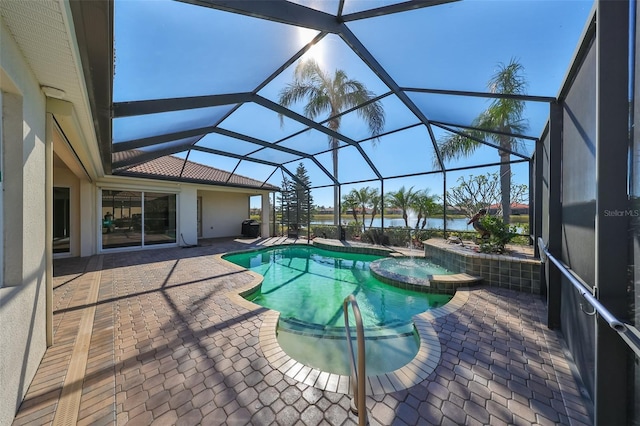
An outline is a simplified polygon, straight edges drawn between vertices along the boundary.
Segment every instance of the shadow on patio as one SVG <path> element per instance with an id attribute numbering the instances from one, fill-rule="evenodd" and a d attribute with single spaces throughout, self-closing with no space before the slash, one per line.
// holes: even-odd
<path id="1" fill-rule="evenodd" d="M 357 424 L 357 418 L 349 410 L 350 396 L 317 389 L 293 380 L 268 364 L 258 339 L 264 309 L 249 310 L 232 302 L 226 294 L 247 284 L 253 278 L 213 258 L 218 253 L 266 244 L 264 240 L 246 241 L 218 240 L 190 249 L 175 248 L 111 254 L 84 259 L 61 259 L 55 261 L 54 320 L 55 343 L 47 352 L 13 424 L 49 424 L 62 418 L 63 399 L 77 399 L 71 406 L 78 424 L 275 424 Z M 436 370 L 423 382 L 404 391 L 368 396 L 369 419 L 380 424 L 591 424 L 590 418 L 557 334 L 548 330 L 542 321 L 546 310 L 538 296 L 479 286 L 460 310 L 432 322 L 442 346 L 442 356 Z M 93 312 L 89 322 L 90 344 L 82 350 L 77 347 L 88 312 Z M 79 358 L 84 362 L 77 379 L 72 379 Z M 99 270 L 93 267 L 99 259 L 103 262 Z M 96 291 L 93 300 L 90 289 L 95 285 Z"/>

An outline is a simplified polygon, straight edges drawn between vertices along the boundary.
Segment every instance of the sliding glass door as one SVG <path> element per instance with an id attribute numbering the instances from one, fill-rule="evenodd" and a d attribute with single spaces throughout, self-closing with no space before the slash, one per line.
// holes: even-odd
<path id="1" fill-rule="evenodd" d="M 175 194 L 152 193 L 147 192 L 144 195 L 144 245 L 171 243 L 176 243 L 176 198 Z"/>
<path id="2" fill-rule="evenodd" d="M 102 190 L 102 249 L 129 247 L 140 247 L 150 245 L 176 243 L 176 194 L 158 193 L 123 190 Z"/>

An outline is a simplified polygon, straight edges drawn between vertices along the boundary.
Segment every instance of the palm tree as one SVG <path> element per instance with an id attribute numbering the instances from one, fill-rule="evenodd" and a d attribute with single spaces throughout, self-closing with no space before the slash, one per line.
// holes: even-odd
<path id="1" fill-rule="evenodd" d="M 509 151 L 517 151 L 519 140 L 507 134 L 522 134 L 528 127 L 527 121 L 523 116 L 525 105 L 524 101 L 518 99 L 498 98 L 491 102 L 489 107 L 474 120 L 472 127 L 497 131 L 502 133 L 485 132 L 475 130 L 468 133 L 475 138 L 485 140 L 489 139 L 497 143 L 502 149 L 498 151 L 500 158 L 500 172 L 501 202 L 504 222 L 508 224 L 510 215 L 511 170 Z M 513 58 L 507 65 L 501 63 L 497 72 L 489 81 L 488 87 L 492 93 L 513 94 L 524 94 L 527 84 L 523 74 L 524 67 Z M 471 156 L 481 144 L 469 138 L 457 134 L 448 136 L 437 143 L 443 160 Z"/>
<path id="2" fill-rule="evenodd" d="M 349 78 L 343 70 L 336 70 L 333 77 L 321 69 L 314 60 L 300 61 L 295 69 L 293 82 L 287 85 L 279 94 L 279 102 L 282 106 L 287 107 L 306 99 L 307 103 L 304 108 L 304 115 L 313 120 L 323 115 L 327 118 L 326 126 L 337 133 L 340 129 L 341 119 L 340 113 L 363 104 L 367 104 L 355 111 L 366 123 L 375 142 L 384 128 L 385 116 L 382 105 L 379 101 L 371 102 L 375 97 L 361 82 Z M 332 151 L 333 175 L 338 181 L 338 149 L 339 143 L 337 138 L 329 136 L 329 146 Z M 339 225 L 339 187 L 334 185 L 334 224 Z"/>
<path id="3" fill-rule="evenodd" d="M 379 192 L 378 189 L 373 189 L 371 196 L 371 219 L 370 223 L 369 228 L 371 228 L 375 217 L 378 213 L 384 209 L 384 201 Z"/>
<path id="4" fill-rule="evenodd" d="M 408 222 L 408 216 L 407 212 L 412 205 L 413 205 L 416 194 L 413 190 L 413 186 L 407 190 L 403 186 L 397 191 L 389 193 L 388 198 L 388 202 L 391 207 L 398 208 L 402 210 L 402 216 L 405 223 L 405 227 L 409 227 Z"/>
<path id="5" fill-rule="evenodd" d="M 353 191 L 343 196 L 342 205 L 342 209 L 346 212 L 350 209 L 353 216 L 355 222 L 358 222 L 357 209 L 360 206 L 353 189 Z"/>
<path id="6" fill-rule="evenodd" d="M 376 190 L 367 186 L 359 189 L 360 190 L 353 190 L 357 193 L 357 197 L 359 201 L 360 206 L 362 210 L 362 220 L 363 228 L 365 225 L 365 218 L 367 209 L 371 208 L 373 207 L 372 203 L 372 199 Z"/>
<path id="7" fill-rule="evenodd" d="M 367 210 L 370 210 L 372 214 L 372 220 L 378 212 L 380 202 L 380 198 L 378 190 L 367 186 L 359 189 L 352 189 L 347 195 L 343 196 L 343 205 L 346 203 L 352 210 L 353 215 L 356 222 L 360 223 L 357 217 L 356 209 L 360 210 L 362 217 L 362 223 L 363 231 L 366 230 L 366 226 L 365 222 Z"/>
<path id="8" fill-rule="evenodd" d="M 436 202 L 439 197 L 436 195 L 430 195 L 428 189 L 427 189 L 417 192 L 412 207 L 417 213 L 417 221 L 415 227 L 416 231 L 418 228 L 422 219 L 422 223 L 419 229 L 424 229 L 427 222 L 427 218 L 433 214 L 436 210 L 438 206 Z"/>

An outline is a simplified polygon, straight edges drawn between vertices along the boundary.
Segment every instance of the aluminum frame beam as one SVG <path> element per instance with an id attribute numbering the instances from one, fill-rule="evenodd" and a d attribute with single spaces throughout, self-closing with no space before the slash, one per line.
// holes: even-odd
<path id="1" fill-rule="evenodd" d="M 410 10 L 433 6 L 460 1 L 461 0 L 413 0 L 362 11 L 348 14 L 343 16 L 340 9 L 339 15 L 344 22 L 346 22 L 375 17 L 387 15 Z"/>
<path id="2" fill-rule="evenodd" d="M 531 158 L 524 155 L 516 152 L 485 141 L 455 129 L 433 123 L 437 127 L 450 132 L 467 138 L 472 140 L 476 142 L 496 149 L 500 151 L 510 153 L 508 154 L 516 156 L 520 158 L 529 160 Z"/>
<path id="3" fill-rule="evenodd" d="M 125 167 L 130 168 L 138 165 L 161 157 L 178 153 L 187 150 L 190 144 L 167 148 L 167 149 L 143 153 L 129 160 L 120 160 L 112 163 L 113 170 L 114 169 L 117 169 Z M 119 174 L 118 170 L 114 170 L 114 174 Z"/>
<path id="4" fill-rule="evenodd" d="M 628 150 L 629 146 L 629 102 L 628 98 L 629 66 L 629 0 L 597 0 L 596 57 L 596 142 L 595 165 L 596 169 L 595 268 L 595 293 L 599 301 L 617 318 L 626 318 L 628 314 L 628 284 L 627 269 L 629 264 L 627 240 L 629 236 L 629 216 L 608 216 L 607 211 L 627 211 L 629 207 L 627 191 Z M 629 389 L 628 350 L 625 341 L 599 316 L 596 322 L 595 343 L 595 406 L 594 410 L 595 424 L 627 424 L 629 420 L 627 407 L 633 402 Z"/>
<path id="5" fill-rule="evenodd" d="M 547 103 L 553 102 L 557 100 L 555 97 L 530 95 L 512 94 L 508 94 L 488 92 L 462 91 L 453 90 L 422 88 L 417 88 L 403 87 L 400 89 L 407 92 L 440 94 L 445 95 L 451 95 L 469 97 L 494 98 L 501 99 L 513 99 L 517 100 Z"/>
<path id="6" fill-rule="evenodd" d="M 271 148 L 294 155 L 298 155 L 302 158 L 306 158 L 312 161 L 336 184 L 340 184 L 327 169 L 312 155 L 288 148 L 280 146 L 267 142 L 248 136 L 224 129 L 216 128 L 212 132 L 219 134 L 241 140 L 263 146 L 266 148 Z M 277 164 L 280 166 L 285 163 L 285 162 Z M 286 162 L 298 161 L 296 160 L 291 160 Z M 248 159 L 252 158 L 244 156 Z"/>
<path id="7" fill-rule="evenodd" d="M 294 174 L 285 169 L 281 164 L 276 163 L 265 160 L 251 158 L 238 154 L 227 153 L 227 152 L 204 147 L 193 146 L 192 150 L 229 157 L 234 158 L 240 160 L 234 169 L 234 172 L 241 161 L 247 161 L 256 163 L 275 167 L 276 169 L 279 168 L 283 170 L 292 177 L 292 179 L 301 185 L 306 186 L 296 178 Z M 266 181 L 262 183 L 264 187 Z M 232 172 L 229 174 L 233 175 L 235 173 Z"/>
<path id="8" fill-rule="evenodd" d="M 250 102 L 253 95 L 251 92 L 240 93 L 174 98 L 138 101 L 117 102 L 113 104 L 113 118 L 117 118 L 175 111 L 210 107 L 214 106 L 231 105 L 242 103 Z"/>
<path id="9" fill-rule="evenodd" d="M 532 136 L 525 135 L 512 133 L 489 129 L 485 129 L 478 127 L 467 125 L 458 124 L 436 120 L 429 120 L 434 125 L 446 126 L 451 127 L 457 127 L 465 129 L 478 131 L 486 133 L 490 133 L 499 135 L 503 135 L 516 138 L 531 140 L 537 142 L 540 138 Z"/>
<path id="10" fill-rule="evenodd" d="M 379 179 L 382 179 L 382 176 L 361 146 L 356 141 L 330 129 L 302 115 L 296 113 L 274 102 L 257 95 L 254 98 L 254 102 L 260 105 L 270 109 L 278 113 L 293 119 L 307 126 L 323 133 L 330 137 L 344 142 L 355 147 Z"/>

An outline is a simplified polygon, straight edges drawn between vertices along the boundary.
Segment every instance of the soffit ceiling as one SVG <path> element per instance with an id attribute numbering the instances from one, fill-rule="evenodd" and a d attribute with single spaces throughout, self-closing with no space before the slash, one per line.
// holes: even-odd
<path id="1" fill-rule="evenodd" d="M 0 2 L 0 16 L 22 53 L 40 86 L 48 86 L 62 91 L 54 95 L 73 105 L 71 115 L 57 117 L 58 123 L 68 137 L 76 153 L 94 177 L 102 174 L 103 170 L 89 99 L 76 42 L 73 24 L 70 20 L 69 2 L 59 1 L 8 0 Z"/>

